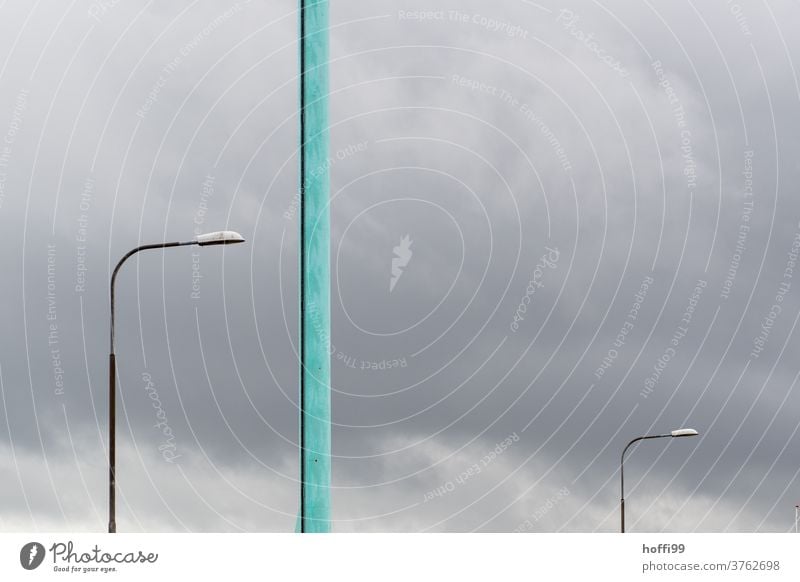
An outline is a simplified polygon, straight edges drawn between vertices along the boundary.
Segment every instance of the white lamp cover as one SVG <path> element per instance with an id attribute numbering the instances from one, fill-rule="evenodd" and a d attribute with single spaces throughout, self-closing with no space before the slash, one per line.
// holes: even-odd
<path id="1" fill-rule="evenodd" d="M 671 431 L 672 437 L 679 437 L 696 436 L 699 434 L 696 430 L 688 428 L 683 428 L 685 429 L 680 429 Z"/>
<path id="2" fill-rule="evenodd" d="M 202 246 L 206 245 L 223 244 L 229 244 L 245 242 L 245 240 L 239 232 L 231 231 L 219 231 L 215 232 L 199 235 L 195 239 L 198 245 Z"/>

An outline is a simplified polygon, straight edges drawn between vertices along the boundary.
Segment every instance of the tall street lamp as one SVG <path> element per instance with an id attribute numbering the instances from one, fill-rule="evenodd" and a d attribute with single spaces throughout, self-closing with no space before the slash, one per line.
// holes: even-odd
<path id="1" fill-rule="evenodd" d="M 620 506 L 621 516 L 621 533 L 625 533 L 625 516 L 624 483 L 624 460 L 627 450 L 634 444 L 642 440 L 664 438 L 671 438 L 697 436 L 698 432 L 693 429 L 684 428 L 682 429 L 674 430 L 667 434 L 653 435 L 638 437 L 630 441 L 624 449 L 621 456 L 620 473 L 620 480 L 621 502 Z"/>
<path id="2" fill-rule="evenodd" d="M 115 351 L 115 283 L 118 272 L 125 261 L 133 255 L 144 250 L 196 245 L 200 246 L 225 245 L 245 242 L 245 240 L 239 233 L 231 231 L 220 231 L 197 236 L 194 240 L 183 242 L 172 242 L 143 245 L 135 248 L 123 256 L 117 264 L 112 274 L 110 285 L 110 343 L 109 366 L 109 512 L 108 533 L 116 533 L 115 506 L 115 492 L 116 488 L 115 475 L 115 447 L 116 374 Z"/>

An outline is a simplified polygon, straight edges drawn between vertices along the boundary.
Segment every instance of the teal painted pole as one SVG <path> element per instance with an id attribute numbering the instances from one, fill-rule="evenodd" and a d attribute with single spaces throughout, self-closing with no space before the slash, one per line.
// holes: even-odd
<path id="1" fill-rule="evenodd" d="M 329 193 L 328 62 L 329 57 L 328 0 L 299 0 L 300 42 L 300 247 L 300 433 L 300 532 L 330 532 L 331 433 L 330 372 L 330 284 L 329 242 L 330 238 Z"/>

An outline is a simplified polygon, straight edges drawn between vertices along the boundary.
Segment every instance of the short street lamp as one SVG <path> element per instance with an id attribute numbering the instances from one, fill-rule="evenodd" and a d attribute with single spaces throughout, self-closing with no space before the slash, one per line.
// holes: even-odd
<path id="1" fill-rule="evenodd" d="M 630 441 L 624 449 L 621 456 L 620 477 L 621 505 L 620 503 L 621 519 L 621 533 L 625 533 L 625 516 L 624 483 L 624 460 L 627 450 L 635 443 L 642 440 L 664 438 L 671 438 L 697 436 L 698 432 L 693 429 L 684 428 L 682 429 L 674 430 L 667 434 L 653 435 L 638 437 Z"/>
<path id="2" fill-rule="evenodd" d="M 109 367 L 109 510 L 108 533 L 116 533 L 115 506 L 115 454 L 116 378 L 115 347 L 114 339 L 115 307 L 115 283 L 118 272 L 125 261 L 133 255 L 144 250 L 196 245 L 203 246 L 232 244 L 245 242 L 245 240 L 239 233 L 231 231 L 220 231 L 197 236 L 194 240 L 183 242 L 173 242 L 150 244 L 137 247 L 125 254 L 117 264 L 112 274 L 110 286 L 110 344 Z"/>

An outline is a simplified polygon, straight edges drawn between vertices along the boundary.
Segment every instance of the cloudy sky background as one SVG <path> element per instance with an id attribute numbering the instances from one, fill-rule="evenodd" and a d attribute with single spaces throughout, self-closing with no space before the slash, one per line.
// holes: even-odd
<path id="1" fill-rule="evenodd" d="M 626 460 L 628 528 L 635 531 L 789 531 L 800 496 L 798 317 L 800 313 L 800 266 L 785 276 L 800 225 L 799 4 L 795 2 L 394 2 L 331 2 L 331 113 L 334 519 L 335 531 L 614 531 L 618 528 L 619 454 L 629 438 L 690 425 L 700 438 L 644 442 Z M 197 232 L 229 228 L 245 234 L 247 246 L 150 252 L 127 264 L 118 281 L 118 526 L 120 531 L 292 531 L 297 509 L 297 18 L 295 2 L 71 2 L 10 0 L 0 4 L 0 322 L 0 528 L 8 530 L 105 530 L 106 524 L 108 289 L 110 270 L 124 252 L 142 242 L 191 239 Z M 408 234 L 413 255 L 390 293 L 393 248 Z M 172 437 L 167 461 L 154 393 Z M 665 353 L 670 355 L 651 391 L 644 386 Z M 613 348 L 614 358 L 601 376 L 596 371 Z M 627 322 L 625 342 L 613 343 Z"/>

